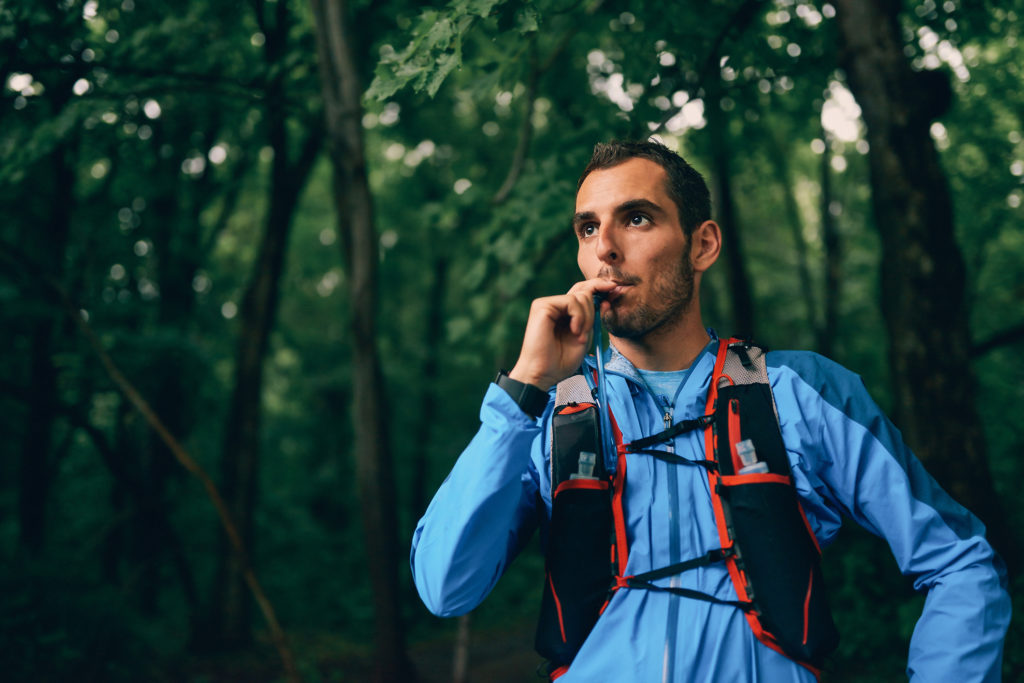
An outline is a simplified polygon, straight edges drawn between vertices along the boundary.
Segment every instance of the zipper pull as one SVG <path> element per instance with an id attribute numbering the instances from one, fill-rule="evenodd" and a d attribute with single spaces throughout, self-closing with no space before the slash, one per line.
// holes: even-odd
<path id="1" fill-rule="evenodd" d="M 672 426 L 672 409 L 670 404 L 666 404 L 663 416 L 663 422 L 666 430 Z M 666 450 L 671 453 L 675 453 L 674 443 L 674 439 L 670 439 L 666 445 Z"/>

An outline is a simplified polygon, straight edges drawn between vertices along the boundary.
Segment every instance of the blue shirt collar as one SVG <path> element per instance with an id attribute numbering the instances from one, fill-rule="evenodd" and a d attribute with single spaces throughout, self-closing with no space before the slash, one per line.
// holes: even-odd
<path id="1" fill-rule="evenodd" d="M 604 352 L 605 371 L 618 374 L 630 380 L 630 387 L 631 393 L 636 393 L 643 384 L 642 380 L 637 369 L 611 342 Z M 714 353 L 713 348 L 710 343 L 708 347 L 701 351 L 691 364 L 691 368 L 697 365 L 703 353 Z M 706 330 L 711 338 L 711 342 L 717 343 L 719 337 L 713 328 L 708 327 Z M 585 358 L 586 364 L 596 368 L 596 361 L 591 355 Z"/>

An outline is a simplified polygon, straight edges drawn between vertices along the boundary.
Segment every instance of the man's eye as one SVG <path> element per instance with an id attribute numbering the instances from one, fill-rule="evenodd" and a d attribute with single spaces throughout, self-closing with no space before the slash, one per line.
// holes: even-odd
<path id="1" fill-rule="evenodd" d="M 650 224 L 650 219 L 646 216 L 642 214 L 635 214 L 630 217 L 629 221 L 630 225 L 638 227 Z"/>
<path id="2" fill-rule="evenodd" d="M 580 227 L 579 231 L 580 237 L 591 237 L 597 233 L 597 226 L 592 224 L 587 224 Z"/>

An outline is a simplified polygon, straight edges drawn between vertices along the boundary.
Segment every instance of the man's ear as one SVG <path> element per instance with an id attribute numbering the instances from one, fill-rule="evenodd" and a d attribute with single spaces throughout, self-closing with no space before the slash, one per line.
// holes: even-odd
<path id="1" fill-rule="evenodd" d="M 704 272 L 714 264 L 720 253 L 722 244 L 721 231 L 717 223 L 708 219 L 695 229 L 691 235 L 690 258 L 695 272 Z"/>

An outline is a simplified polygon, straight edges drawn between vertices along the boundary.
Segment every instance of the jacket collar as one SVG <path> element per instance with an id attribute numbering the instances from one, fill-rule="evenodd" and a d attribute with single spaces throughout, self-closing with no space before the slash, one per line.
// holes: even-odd
<path id="1" fill-rule="evenodd" d="M 604 357 L 605 371 L 614 373 L 622 376 L 629 380 L 629 386 L 631 394 L 636 394 L 644 384 L 637 369 L 611 342 L 606 350 L 604 348 Z M 592 368 L 596 368 L 596 360 L 593 355 L 585 357 L 585 363 Z M 718 341 L 718 336 L 714 329 L 710 327 L 706 329 L 713 343 Z M 696 366 L 707 349 L 705 349 L 691 362 L 691 367 Z"/>

